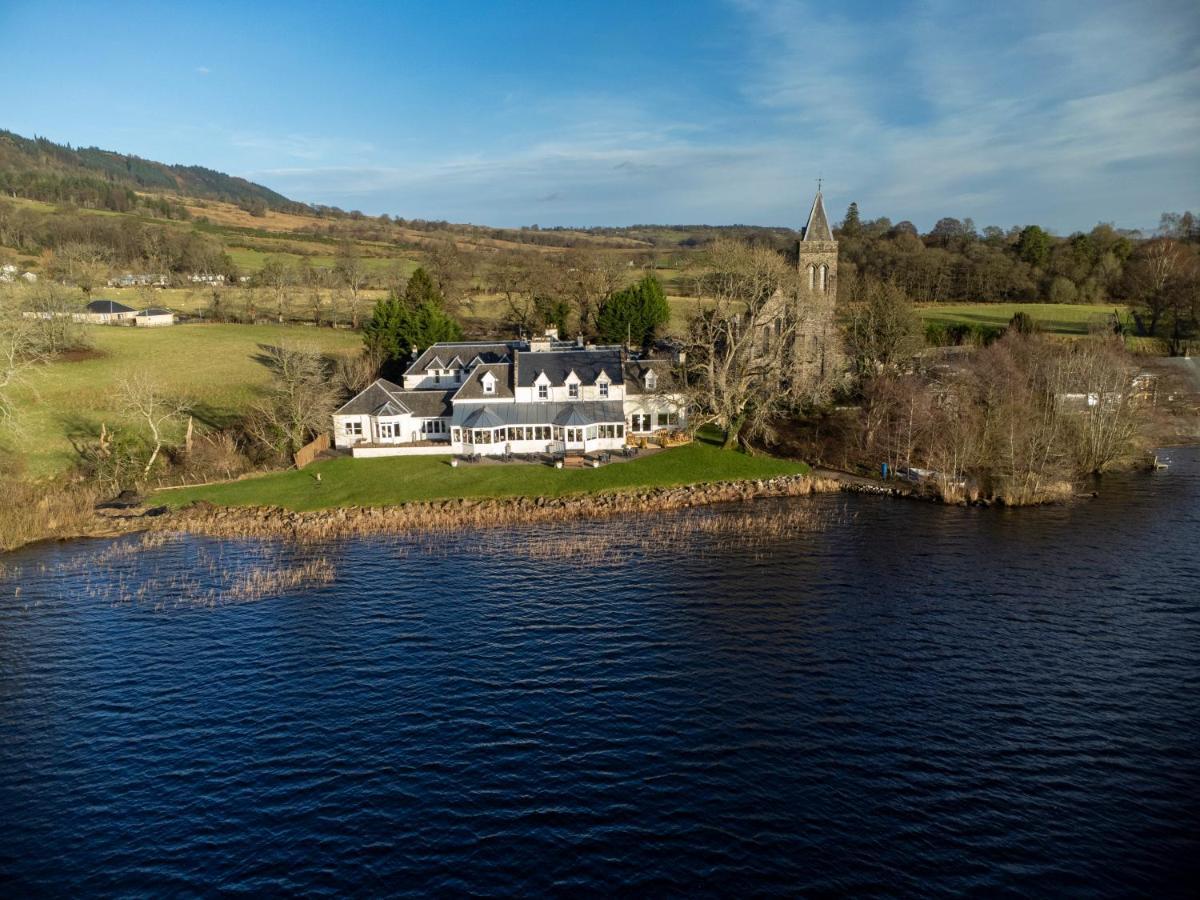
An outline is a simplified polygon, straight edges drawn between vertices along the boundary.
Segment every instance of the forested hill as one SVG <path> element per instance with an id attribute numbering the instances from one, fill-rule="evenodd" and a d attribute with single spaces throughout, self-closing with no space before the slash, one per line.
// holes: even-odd
<path id="1" fill-rule="evenodd" d="M 94 147 L 74 148 L 41 138 L 28 138 L 0 129 L 0 191 L 8 195 L 54 203 L 66 203 L 123 212 L 133 209 L 138 203 L 136 192 L 159 193 L 231 202 L 247 209 L 297 213 L 309 212 L 310 208 L 259 184 L 200 166 L 171 165 Z"/>

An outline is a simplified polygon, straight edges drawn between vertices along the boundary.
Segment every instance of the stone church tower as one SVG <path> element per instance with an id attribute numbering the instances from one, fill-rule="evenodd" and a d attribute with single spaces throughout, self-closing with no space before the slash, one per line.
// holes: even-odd
<path id="1" fill-rule="evenodd" d="M 800 321 L 795 344 L 795 359 L 799 373 L 806 382 L 815 386 L 828 384 L 838 375 L 842 362 L 841 340 L 835 319 L 837 289 L 838 245 L 832 233 L 819 188 L 798 246 L 798 264 L 800 275 L 799 315 Z"/>
<path id="2" fill-rule="evenodd" d="M 833 236 L 823 202 L 822 194 L 818 190 L 798 247 L 798 262 L 802 277 L 802 287 L 811 295 L 825 295 L 836 296 L 838 246 Z"/>
<path id="3" fill-rule="evenodd" d="M 781 321 L 796 321 L 796 329 L 788 353 L 790 357 L 790 383 L 802 393 L 815 397 L 824 395 L 841 373 L 843 358 L 840 335 L 835 317 L 837 286 L 838 245 L 833 236 L 821 195 L 818 190 L 798 246 L 797 256 L 799 271 L 798 288 L 794 294 L 779 291 L 762 308 L 754 325 L 760 336 L 755 338 L 765 352 L 772 344 L 774 335 L 779 335 Z"/>

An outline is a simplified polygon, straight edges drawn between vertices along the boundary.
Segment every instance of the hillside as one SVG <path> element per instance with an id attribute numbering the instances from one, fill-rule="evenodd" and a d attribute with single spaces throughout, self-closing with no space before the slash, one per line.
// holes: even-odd
<path id="1" fill-rule="evenodd" d="M 134 192 L 156 193 L 225 201 L 253 208 L 292 212 L 309 211 L 308 207 L 259 184 L 197 165 L 171 165 L 94 147 L 74 148 L 41 138 L 27 138 L 0 129 L 0 190 L 10 195 L 51 202 L 71 202 L 89 206 L 88 200 L 99 201 L 100 207 L 121 211 L 131 208 L 137 202 L 129 195 Z"/>

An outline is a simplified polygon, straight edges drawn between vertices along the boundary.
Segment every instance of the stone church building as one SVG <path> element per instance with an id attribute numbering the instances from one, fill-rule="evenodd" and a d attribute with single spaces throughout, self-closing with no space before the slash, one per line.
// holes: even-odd
<path id="1" fill-rule="evenodd" d="M 838 245 L 833 235 L 820 191 L 818 191 L 798 245 L 799 288 L 795 297 L 779 292 L 761 309 L 758 326 L 762 331 L 762 347 L 769 346 L 772 332 L 779 333 L 778 320 L 795 317 L 798 323 L 792 347 L 793 378 L 812 390 L 828 384 L 840 374 L 843 358 L 840 336 L 835 318 L 837 289 Z M 793 310 L 785 307 L 795 303 Z"/>

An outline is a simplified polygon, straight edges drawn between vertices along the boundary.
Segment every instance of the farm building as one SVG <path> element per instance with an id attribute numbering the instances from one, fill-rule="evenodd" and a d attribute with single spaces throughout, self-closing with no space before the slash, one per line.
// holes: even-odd
<path id="1" fill-rule="evenodd" d="M 175 316 L 173 312 L 167 309 L 155 307 L 151 307 L 137 312 L 134 317 L 134 324 L 139 327 L 156 327 L 169 326 L 175 324 Z"/>

